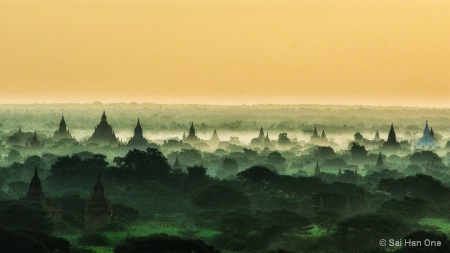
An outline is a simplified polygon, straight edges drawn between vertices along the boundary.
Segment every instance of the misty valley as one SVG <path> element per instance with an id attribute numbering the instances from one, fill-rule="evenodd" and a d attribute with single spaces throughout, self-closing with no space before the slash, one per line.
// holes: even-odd
<path id="1" fill-rule="evenodd" d="M 176 105 L 124 103 L 106 104 L 97 102 L 90 104 L 3 104 L 0 109 L 0 252 L 89 252 L 230 253 L 244 252 L 275 253 L 311 252 L 398 253 L 416 252 L 439 253 L 450 252 L 450 118 L 448 109 L 430 108 L 314 105 Z"/>

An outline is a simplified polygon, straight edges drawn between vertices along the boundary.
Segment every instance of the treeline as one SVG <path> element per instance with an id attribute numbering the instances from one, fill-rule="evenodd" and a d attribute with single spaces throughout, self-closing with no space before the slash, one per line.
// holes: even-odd
<path id="1" fill-rule="evenodd" d="M 339 174 L 319 173 L 314 176 L 284 175 L 281 169 L 273 166 L 254 165 L 239 171 L 232 161 L 224 159 L 224 168 L 232 170 L 226 180 L 208 175 L 208 166 L 192 165 L 183 170 L 172 168 L 163 154 L 157 149 L 149 148 L 145 150 L 130 150 L 125 155 L 116 157 L 112 165 L 107 162 L 105 155 L 85 153 L 56 157 L 52 164 L 43 163 L 42 173 L 46 175 L 43 185 L 45 194 L 52 197 L 52 202 L 63 210 L 62 223 L 52 223 L 38 206 L 16 200 L 4 202 L 0 211 L 1 225 L 22 237 L 22 229 L 30 229 L 46 234 L 54 232 L 63 233 L 79 233 L 83 231 L 83 213 L 85 205 L 99 174 L 104 184 L 106 192 L 113 202 L 113 222 L 104 226 L 103 231 L 125 231 L 137 221 L 156 221 L 179 226 L 181 238 L 131 238 L 116 248 L 116 252 L 126 252 L 128 245 L 164 245 L 171 240 L 179 240 L 180 245 L 196 245 L 201 248 L 208 246 L 192 241 L 183 241 L 197 238 L 202 230 L 217 231 L 214 235 L 203 240 L 218 249 L 240 252 L 260 252 L 278 249 L 295 252 L 359 252 L 379 248 L 378 241 L 383 238 L 402 238 L 408 235 L 415 236 L 431 235 L 448 243 L 447 238 L 434 229 L 420 224 L 422 218 L 434 218 L 449 219 L 450 199 L 450 188 L 437 179 L 425 174 L 405 176 L 394 170 L 381 169 L 373 171 L 364 176 L 352 169 L 345 169 Z M 18 198 L 27 191 L 27 182 L 14 181 L 5 185 L 8 189 L 2 198 Z M 21 167 L 28 163 L 18 163 L 2 170 L 3 183 L 13 176 L 15 168 L 21 168 L 20 174 L 32 176 L 31 166 Z M 419 163 L 429 156 L 434 160 L 433 155 L 419 154 L 410 156 L 411 163 Z M 247 149 L 248 157 L 258 157 L 258 153 Z M 446 252 L 440 248 L 433 252 Z M 35 223 L 36 227 L 26 225 Z M 277 155 L 274 159 L 282 159 Z"/>

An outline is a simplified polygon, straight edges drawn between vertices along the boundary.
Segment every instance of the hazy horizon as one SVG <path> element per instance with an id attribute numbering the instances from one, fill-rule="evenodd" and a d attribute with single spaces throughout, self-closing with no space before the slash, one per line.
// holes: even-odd
<path id="1" fill-rule="evenodd" d="M 325 106 L 348 107 L 365 107 L 388 108 L 401 108 L 434 109 L 432 108 L 441 109 L 450 109 L 450 106 L 414 105 L 388 104 L 349 104 L 315 103 L 233 103 L 217 103 L 185 102 L 187 103 L 179 102 L 147 102 L 125 101 L 104 102 L 100 101 L 94 101 L 78 102 L 74 101 L 62 102 L 45 102 L 39 101 L 37 102 L 0 102 L 0 105 L 62 105 L 66 104 L 70 105 L 74 104 L 89 105 L 98 104 L 111 105 L 130 104 L 145 105 L 149 104 L 154 105 L 181 106 L 197 105 L 202 106 L 225 106 L 229 107 L 238 106 L 302 106 Z"/>

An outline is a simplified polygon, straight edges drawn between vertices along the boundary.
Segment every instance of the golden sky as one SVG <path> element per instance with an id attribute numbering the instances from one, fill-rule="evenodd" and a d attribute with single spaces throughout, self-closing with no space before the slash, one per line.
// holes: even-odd
<path id="1" fill-rule="evenodd" d="M 239 104 L 270 103 L 293 103 L 394 105 L 450 107 L 450 0 L 444 0 L 180 0 L 1 0 L 0 5 L 0 103 L 29 102 L 133 102 Z"/>

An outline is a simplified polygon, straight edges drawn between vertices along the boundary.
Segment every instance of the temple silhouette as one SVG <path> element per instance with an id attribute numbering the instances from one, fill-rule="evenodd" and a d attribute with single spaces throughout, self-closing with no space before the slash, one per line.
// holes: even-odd
<path id="1" fill-rule="evenodd" d="M 310 138 L 310 142 L 316 145 L 324 145 L 324 146 L 329 144 L 329 142 L 324 130 L 323 129 L 321 135 L 318 134 L 317 128 L 318 127 L 314 126 L 313 134 Z"/>
<path id="2" fill-rule="evenodd" d="M 93 134 L 89 139 L 88 142 L 95 143 L 103 145 L 117 145 L 119 141 L 117 137 L 116 137 L 111 125 L 108 124 L 106 115 L 104 111 L 99 124 L 97 125 Z"/>
<path id="3" fill-rule="evenodd" d="M 379 152 L 379 153 L 376 164 L 376 168 L 384 168 L 384 164 L 381 152 Z"/>
<path id="4" fill-rule="evenodd" d="M 66 123 L 63 115 L 60 122 L 59 128 L 54 134 L 54 138 L 58 139 L 71 138 L 72 138 L 72 136 L 66 126 Z"/>
<path id="5" fill-rule="evenodd" d="M 383 147 L 388 148 L 400 148 L 400 144 L 401 143 L 397 142 L 396 135 L 393 124 L 392 122 L 391 127 L 388 136 L 388 137 L 387 141 L 383 144 Z"/>
<path id="6" fill-rule="evenodd" d="M 100 175 L 98 175 L 97 181 L 93 189 L 93 192 L 90 198 L 87 202 L 85 207 L 84 220 L 86 229 L 91 230 L 96 230 L 102 227 L 107 223 L 111 221 L 112 213 L 112 207 L 111 200 L 107 198 L 101 179 Z"/>
<path id="7" fill-rule="evenodd" d="M 182 140 L 189 143 L 195 143 L 200 141 L 200 140 L 196 135 L 196 130 L 195 130 L 193 122 L 192 121 L 188 136 L 183 135 L 183 139 Z"/>
<path id="8" fill-rule="evenodd" d="M 415 147 L 421 149 L 431 149 L 436 147 L 437 145 L 437 144 L 434 138 L 434 132 L 433 132 L 429 130 L 428 121 L 426 121 L 426 124 L 423 131 L 423 135 L 416 144 Z"/>
<path id="9" fill-rule="evenodd" d="M 320 137 L 318 133 L 317 128 L 318 127 L 314 126 L 313 134 L 310 138 L 310 142 L 313 142 L 314 143 L 318 141 L 319 139 L 320 141 Z"/>
<path id="10" fill-rule="evenodd" d="M 258 137 L 252 139 L 250 143 L 250 144 L 260 146 L 258 145 L 265 144 L 266 135 L 265 135 L 263 127 L 261 126 L 258 136 Z"/>
<path id="11" fill-rule="evenodd" d="M 61 209 L 53 206 L 51 202 L 50 198 L 45 198 L 42 186 L 41 181 L 38 174 L 38 169 L 36 166 L 35 169 L 33 177 L 29 185 L 28 191 L 26 195 L 22 200 L 36 202 L 42 205 L 42 206 L 46 212 L 48 217 L 54 221 L 61 221 L 62 213 Z"/>
<path id="12" fill-rule="evenodd" d="M 33 148 L 37 148 L 42 147 L 45 145 L 40 141 L 38 140 L 36 132 L 34 132 L 34 134 L 30 141 L 29 146 L 29 147 Z M 28 145 L 28 144 L 29 143 L 25 144 Z"/>
<path id="13" fill-rule="evenodd" d="M 29 185 L 28 191 L 25 197 L 23 198 L 26 200 L 39 202 L 43 204 L 44 206 L 44 195 L 42 186 L 38 173 L 37 168 L 36 166 L 34 173 L 34 175 Z"/>
<path id="14" fill-rule="evenodd" d="M 212 136 L 210 140 L 210 142 L 214 143 L 218 143 L 217 144 L 221 141 L 220 140 L 217 133 L 216 129 L 215 128 Z"/>
<path id="15" fill-rule="evenodd" d="M 317 175 L 319 175 L 321 171 L 320 170 L 320 169 L 318 161 L 317 160 L 314 174 Z"/>
<path id="16" fill-rule="evenodd" d="M 143 137 L 143 133 L 142 126 L 141 128 L 139 117 L 137 123 L 137 124 L 134 130 L 134 134 L 133 136 L 128 143 L 127 146 L 132 147 L 144 147 L 148 145 L 148 141 Z"/>

